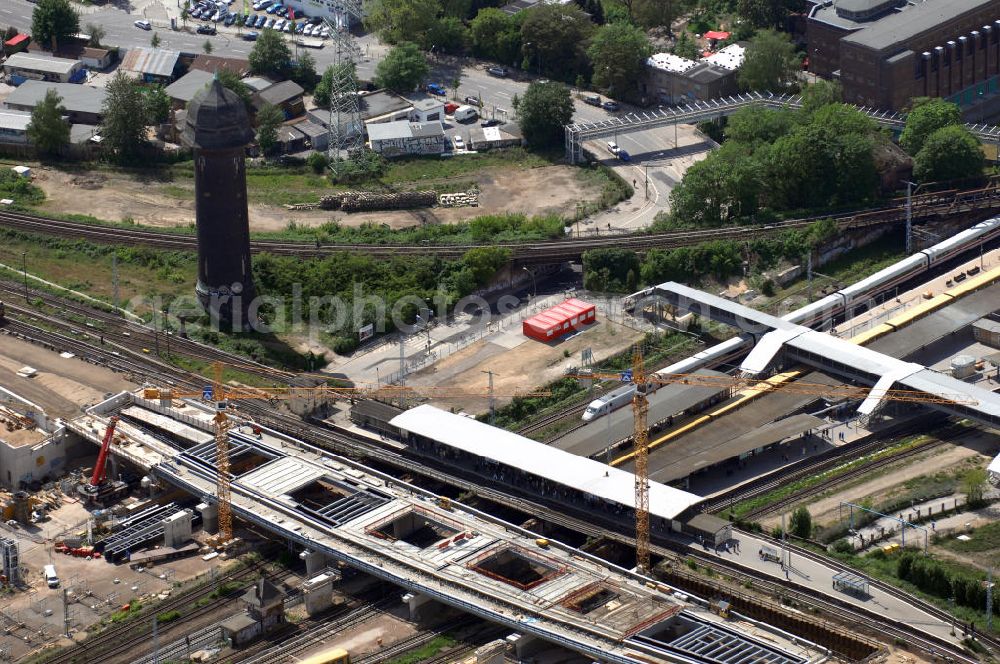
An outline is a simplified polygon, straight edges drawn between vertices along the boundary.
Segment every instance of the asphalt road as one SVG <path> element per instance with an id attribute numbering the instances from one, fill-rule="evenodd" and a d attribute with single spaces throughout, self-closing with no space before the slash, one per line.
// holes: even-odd
<path id="1" fill-rule="evenodd" d="M 591 151 L 630 182 L 637 181 L 637 193 L 633 199 L 582 223 L 582 232 L 608 228 L 638 228 L 648 225 L 657 212 L 666 210 L 670 190 L 691 160 L 682 158 L 692 150 L 707 150 L 710 146 L 691 147 L 700 143 L 689 127 L 681 126 L 679 132 L 680 151 L 675 149 L 673 128 L 650 130 L 617 137 L 617 142 L 633 156 L 627 165 L 601 149 L 603 143 L 587 146 Z M 170 30 L 170 17 L 179 17 L 181 0 L 135 0 L 124 9 L 113 6 L 78 6 L 81 16 L 81 29 L 85 31 L 87 23 L 99 23 L 105 30 L 104 43 L 124 47 L 149 46 L 154 31 L 160 38 L 160 48 L 199 53 L 206 41 L 211 42 L 214 55 L 247 57 L 254 43 L 240 39 L 240 31 L 220 25 L 216 36 L 198 35 L 195 30 L 198 21 L 188 21 L 187 29 Z M 523 95 L 533 75 L 517 72 L 506 78 L 492 77 L 485 72 L 490 63 L 467 58 L 432 56 L 432 72 L 427 81 L 444 85 L 452 96 L 452 82 L 459 77 L 457 100 L 471 95 L 483 100 L 482 116 L 514 120 L 512 101 L 515 95 Z M 377 65 L 388 49 L 372 35 L 364 35 L 355 39 L 363 56 L 357 67 L 360 79 L 372 79 Z M 0 26 L 12 25 L 22 31 L 30 31 L 32 4 L 24 0 L 3 0 L 0 4 Z M 609 116 L 608 111 L 576 101 L 574 121 L 598 120 Z M 321 71 L 337 57 L 328 39 L 323 49 L 308 49 Z M 470 125 L 451 123 L 445 127 L 449 136 L 461 135 L 467 143 Z M 153 33 L 134 27 L 134 21 L 141 18 L 151 21 L 155 27 Z M 241 1 L 232 6 L 238 11 Z M 631 110 L 626 104 L 621 113 Z"/>

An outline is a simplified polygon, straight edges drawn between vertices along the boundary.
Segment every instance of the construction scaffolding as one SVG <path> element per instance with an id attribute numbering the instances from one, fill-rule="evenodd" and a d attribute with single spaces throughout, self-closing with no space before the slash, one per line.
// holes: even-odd
<path id="1" fill-rule="evenodd" d="M 328 154 L 331 170 L 336 177 L 357 168 L 364 144 L 364 128 L 361 118 L 358 95 L 356 72 L 356 64 L 361 55 L 360 49 L 354 42 L 349 26 L 353 20 L 361 21 L 361 0 L 337 0 L 338 17 L 336 21 L 325 20 L 331 32 L 335 54 L 330 96 L 330 115 L 328 127 Z"/>
<path id="2" fill-rule="evenodd" d="M 0 562 L 2 562 L 2 572 L 6 580 L 6 583 L 10 585 L 19 585 L 21 580 L 20 575 L 19 550 L 19 546 L 16 540 L 4 537 L 0 537 Z"/>

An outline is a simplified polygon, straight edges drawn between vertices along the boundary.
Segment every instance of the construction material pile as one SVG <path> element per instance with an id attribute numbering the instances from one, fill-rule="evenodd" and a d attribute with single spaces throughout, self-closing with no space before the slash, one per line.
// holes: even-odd
<path id="1" fill-rule="evenodd" d="M 338 194 L 325 196 L 320 199 L 319 208 L 326 210 L 334 210 L 339 209 L 347 212 L 398 209 L 407 209 L 433 206 L 437 201 L 437 195 L 435 191 L 379 192 L 350 191 Z"/>

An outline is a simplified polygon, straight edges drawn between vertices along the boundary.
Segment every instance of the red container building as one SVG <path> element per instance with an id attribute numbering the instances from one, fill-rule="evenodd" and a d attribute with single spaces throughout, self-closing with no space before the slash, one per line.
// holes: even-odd
<path id="1" fill-rule="evenodd" d="M 541 341 L 551 341 L 591 323 L 596 320 L 596 306 L 574 298 L 571 298 L 532 317 L 523 321 L 522 330 L 525 336 Z"/>

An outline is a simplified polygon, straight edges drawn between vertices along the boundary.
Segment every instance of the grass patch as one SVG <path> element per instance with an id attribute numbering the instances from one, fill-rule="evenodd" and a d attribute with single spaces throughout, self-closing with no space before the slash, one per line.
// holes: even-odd
<path id="1" fill-rule="evenodd" d="M 957 553 L 973 554 L 991 551 L 995 552 L 1000 551 L 1000 522 L 995 522 L 977 528 L 970 534 L 971 540 L 960 540 L 953 537 L 937 542 L 940 546 Z"/>
<path id="2" fill-rule="evenodd" d="M 444 650 L 453 646 L 457 643 L 456 639 L 448 635 L 438 635 L 426 644 L 405 654 L 398 657 L 387 660 L 386 664 L 417 664 L 438 655 Z"/>
<path id="3" fill-rule="evenodd" d="M 157 621 L 160 623 L 168 623 L 176 620 L 180 618 L 181 614 L 177 609 L 157 614 Z"/>

